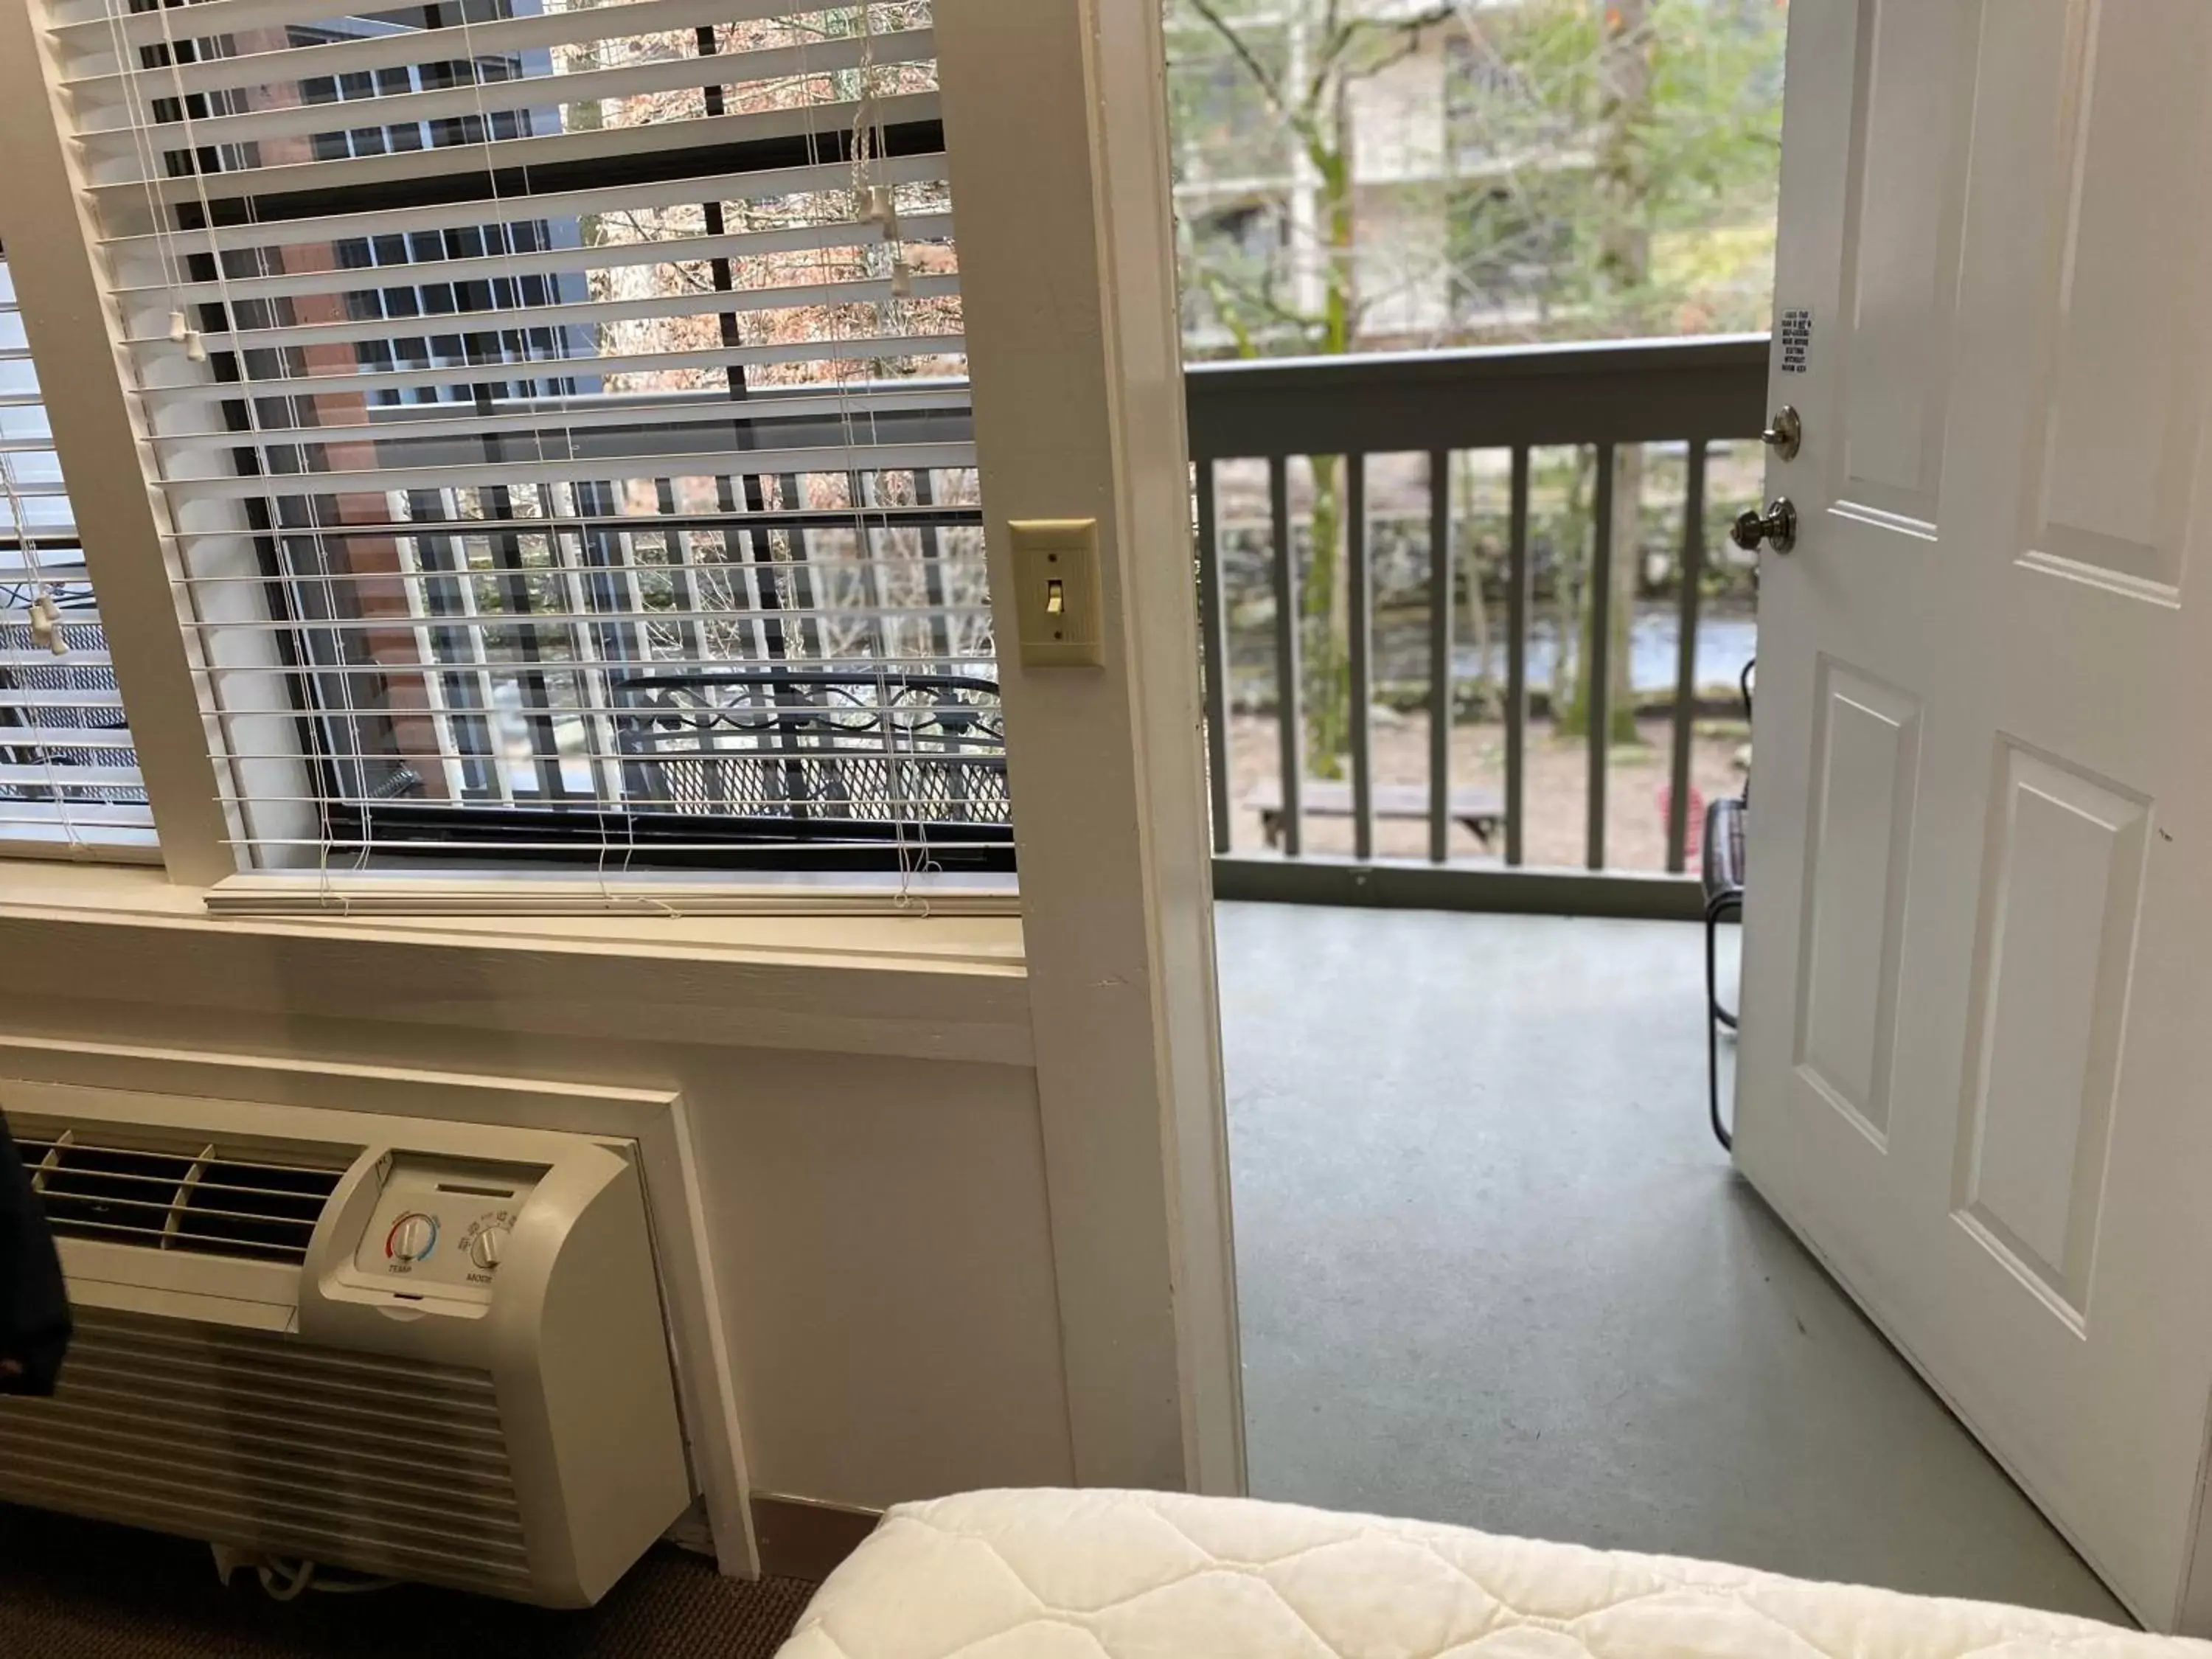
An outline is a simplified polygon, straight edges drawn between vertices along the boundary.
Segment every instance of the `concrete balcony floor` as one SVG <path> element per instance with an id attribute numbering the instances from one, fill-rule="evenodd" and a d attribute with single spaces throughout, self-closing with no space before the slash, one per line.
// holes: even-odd
<path id="1" fill-rule="evenodd" d="M 2095 1577 L 1735 1173 L 1705 1125 L 1701 932 L 1692 924 L 1236 904 L 1222 906 L 1218 923 L 1252 1484 L 1258 1496 L 1468 1524 L 1488 1530 L 1743 1563 L 1806 1577 L 2043 1607 L 2127 1622 Z"/>

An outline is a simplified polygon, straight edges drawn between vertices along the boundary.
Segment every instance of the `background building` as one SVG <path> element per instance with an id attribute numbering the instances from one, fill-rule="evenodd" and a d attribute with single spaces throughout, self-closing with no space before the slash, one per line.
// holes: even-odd
<path id="1" fill-rule="evenodd" d="M 1771 271 L 1784 6 L 1759 0 L 1170 0 L 1170 52 L 1189 346 L 1200 356 L 1236 356 L 1753 330 L 1765 327 Z"/>

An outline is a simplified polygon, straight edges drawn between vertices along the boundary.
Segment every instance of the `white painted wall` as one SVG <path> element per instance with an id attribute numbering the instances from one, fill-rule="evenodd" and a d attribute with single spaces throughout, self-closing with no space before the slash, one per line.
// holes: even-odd
<path id="1" fill-rule="evenodd" d="M 161 835 L 167 873 L 0 866 L 0 1036 L 61 1033 L 109 1043 L 682 1091 L 694 1125 L 754 1489 L 864 1505 L 972 1485 L 1071 1481 L 1239 1491 L 1243 1482 L 1240 1385 L 1218 1034 L 1159 17 L 1111 0 L 943 0 L 937 11 L 994 591 L 1012 592 L 1008 518 L 1097 519 L 1109 659 L 1104 668 L 1030 673 L 1001 631 L 1023 920 L 914 915 L 682 918 L 542 916 L 210 918 L 204 897 L 234 871 L 189 663 L 181 650 L 161 507 L 135 476 L 143 424 L 115 364 L 114 325 L 86 248 L 78 158 L 56 137 L 59 76 L 29 9 L 0 6 L 0 144 L 27 185 L 0 198 L 31 234 L 17 283 L 45 319 L 48 394 Z"/>
<path id="2" fill-rule="evenodd" d="M 683 1091 L 690 1116 L 752 1489 L 866 1507 L 978 1486 L 1070 1482 L 1074 1472 L 1040 1125 L 1017 925 L 1005 921 L 661 922 L 659 939 L 514 935 L 514 932 L 212 921 L 158 872 L 0 864 L 0 1038 L 65 1038 L 91 1043 Z M 879 965 L 863 970 L 821 961 L 824 933 L 859 929 L 882 943 Z"/>

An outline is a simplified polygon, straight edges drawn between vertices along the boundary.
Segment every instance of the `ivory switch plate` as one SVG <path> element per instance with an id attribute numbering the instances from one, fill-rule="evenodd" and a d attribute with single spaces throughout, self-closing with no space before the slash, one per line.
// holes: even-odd
<path id="1" fill-rule="evenodd" d="M 1025 667 L 1103 666 L 1103 622 L 1096 520 L 1014 520 L 1010 526 L 1017 579 L 1017 617 L 1019 659 Z"/>

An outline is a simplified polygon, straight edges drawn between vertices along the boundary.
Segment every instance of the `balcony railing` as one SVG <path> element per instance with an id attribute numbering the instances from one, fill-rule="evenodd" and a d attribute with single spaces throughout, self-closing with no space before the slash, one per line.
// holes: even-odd
<path id="1" fill-rule="evenodd" d="M 1709 451 L 1754 437 L 1762 427 L 1768 352 L 1765 337 L 1729 337 L 1196 365 L 1188 373 L 1189 442 L 1197 470 L 1198 564 L 1218 891 L 1224 896 L 1697 915 L 1696 881 L 1683 873 L 1692 842 L 1692 743 L 1698 701 L 1697 650 L 1708 538 Z M 1627 445 L 1682 458 L 1677 632 L 1664 811 L 1664 874 L 1608 872 L 1607 852 L 1613 638 L 1615 455 Z M 1586 737 L 1586 823 L 1580 875 L 1534 868 L 1528 842 L 1531 627 L 1534 600 L 1531 532 L 1531 454 L 1563 449 L 1582 457 L 1590 489 L 1582 580 L 1583 644 L 1554 636 L 1552 648 L 1587 653 L 1581 720 Z M 1510 501 L 1505 513 L 1502 788 L 1495 803 L 1453 787 L 1455 557 L 1449 555 L 1457 527 L 1449 482 L 1455 453 L 1498 451 Z M 1378 784 L 1370 709 L 1376 692 L 1370 461 L 1407 455 L 1426 457 L 1425 785 Z M 1293 466 L 1329 458 L 1348 589 L 1348 784 L 1331 782 L 1321 801 L 1331 817 L 1351 817 L 1350 857 L 1314 857 L 1305 832 L 1316 803 L 1308 776 L 1300 654 L 1305 632 L 1300 528 L 1291 510 Z M 1274 777 L 1263 799 L 1234 799 L 1230 615 L 1219 463 L 1238 461 L 1266 475 L 1264 531 L 1272 605 Z M 1427 860 L 1377 857 L 1377 813 L 1425 820 Z M 1234 844 L 1238 809 L 1263 811 L 1279 857 L 1255 857 Z M 1495 839 L 1495 860 L 1452 861 L 1456 827 Z M 1749 496 L 1757 488 L 1755 446 L 1737 448 L 1733 488 Z"/>

